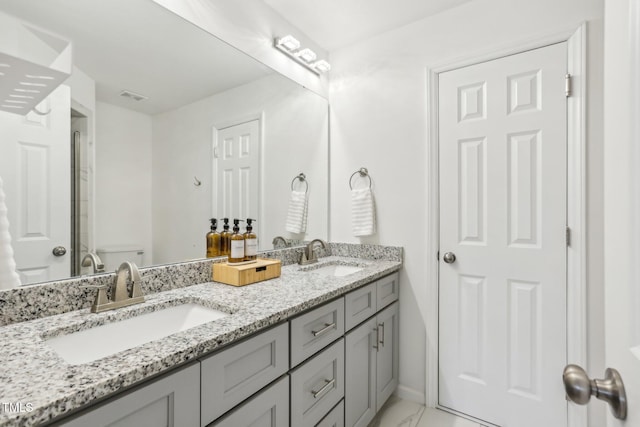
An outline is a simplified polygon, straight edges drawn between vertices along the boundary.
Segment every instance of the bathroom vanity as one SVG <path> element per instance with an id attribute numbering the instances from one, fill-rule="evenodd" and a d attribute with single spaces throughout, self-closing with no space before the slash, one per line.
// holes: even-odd
<path id="1" fill-rule="evenodd" d="M 280 278 L 241 288 L 210 282 L 147 295 L 145 303 L 100 314 L 90 313 L 85 309 L 0 327 L 0 336 L 12 344 L 0 352 L 0 361 L 9 368 L 3 375 L 3 400 L 32 403 L 33 411 L 0 415 L 0 425 L 54 425 L 77 426 L 121 425 L 240 426 L 258 422 L 274 426 L 367 425 L 396 387 L 398 380 L 398 271 L 402 266 L 401 256 L 395 259 L 374 259 L 334 256 L 321 258 L 318 264 L 306 267 L 291 264 L 284 266 Z M 215 308 L 228 314 L 218 319 L 157 340 L 86 363 L 74 365 L 65 362 L 46 342 L 49 338 L 108 323 L 187 302 Z M 29 355 L 18 360 L 17 354 Z"/>

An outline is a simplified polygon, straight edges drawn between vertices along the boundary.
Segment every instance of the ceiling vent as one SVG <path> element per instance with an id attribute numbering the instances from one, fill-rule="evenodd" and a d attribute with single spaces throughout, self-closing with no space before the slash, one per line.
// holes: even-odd
<path id="1" fill-rule="evenodd" d="M 125 90 L 120 91 L 120 96 L 132 99 L 136 101 L 140 101 L 148 99 L 148 97 L 131 91 Z"/>

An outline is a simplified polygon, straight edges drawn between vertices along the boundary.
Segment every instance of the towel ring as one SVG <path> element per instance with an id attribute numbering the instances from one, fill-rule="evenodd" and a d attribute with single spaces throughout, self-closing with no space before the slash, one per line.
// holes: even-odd
<path id="1" fill-rule="evenodd" d="M 293 192 L 294 188 L 294 184 L 296 180 L 298 180 L 304 183 L 306 187 L 305 188 L 305 193 L 308 192 L 309 186 L 308 182 L 304 173 L 301 173 L 295 177 L 294 178 L 291 183 L 291 189 Z"/>
<path id="2" fill-rule="evenodd" d="M 353 190 L 352 181 L 355 175 L 358 174 L 363 178 L 366 177 L 369 179 L 369 187 L 370 189 L 372 185 L 372 181 L 367 169 L 368 168 L 362 167 L 360 169 L 352 174 L 349 180 L 349 185 L 351 190 Z"/>

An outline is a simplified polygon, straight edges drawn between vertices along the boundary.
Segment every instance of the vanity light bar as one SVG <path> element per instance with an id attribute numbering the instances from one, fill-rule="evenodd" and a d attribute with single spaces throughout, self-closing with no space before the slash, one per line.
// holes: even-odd
<path id="1" fill-rule="evenodd" d="M 330 64 L 326 61 L 321 59 L 316 61 L 317 55 L 311 49 L 305 48 L 300 48 L 300 42 L 290 34 L 283 37 L 274 39 L 274 47 L 276 48 L 300 64 L 317 74 L 328 72 L 331 68 Z"/>

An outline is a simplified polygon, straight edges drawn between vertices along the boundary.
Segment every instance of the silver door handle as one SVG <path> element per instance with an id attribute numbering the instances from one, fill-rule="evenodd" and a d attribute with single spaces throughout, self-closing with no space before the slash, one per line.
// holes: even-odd
<path id="1" fill-rule="evenodd" d="M 450 264 L 455 262 L 456 261 L 456 257 L 454 253 L 452 252 L 446 252 L 443 256 L 443 258 L 444 262 Z"/>
<path id="2" fill-rule="evenodd" d="M 336 323 L 334 322 L 329 324 L 325 323 L 325 327 L 317 331 L 311 331 L 311 332 L 315 338 L 316 337 L 323 334 L 328 332 L 336 327 Z"/>
<path id="3" fill-rule="evenodd" d="M 335 383 L 335 378 L 330 380 L 324 379 L 325 383 L 323 387 L 319 390 L 318 391 L 314 391 L 312 390 L 311 392 L 314 398 L 318 399 L 318 396 L 322 395 L 331 388 L 332 388 Z"/>
<path id="4" fill-rule="evenodd" d="M 63 256 L 65 255 L 67 251 L 65 247 L 61 246 L 57 246 L 53 248 L 52 252 L 54 256 L 58 257 Z"/>
<path id="5" fill-rule="evenodd" d="M 567 396 L 572 401 L 581 405 L 586 405 L 589 401 L 592 395 L 599 399 L 608 403 L 615 418 L 623 420 L 627 418 L 627 403 L 626 394 L 623 382 L 618 371 L 612 368 L 607 368 L 605 372 L 605 379 L 597 379 L 591 380 L 582 367 L 571 364 L 565 367 L 563 374 L 563 381 Z"/>
<path id="6" fill-rule="evenodd" d="M 381 344 L 383 348 L 384 347 L 385 341 L 385 328 L 384 330 L 385 325 L 384 323 L 380 323 L 379 325 L 378 323 L 378 330 L 382 332 L 382 338 L 379 340 L 379 344 Z"/>

